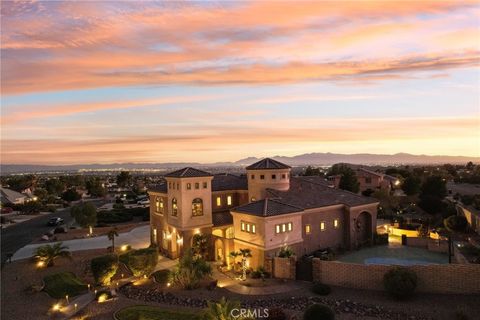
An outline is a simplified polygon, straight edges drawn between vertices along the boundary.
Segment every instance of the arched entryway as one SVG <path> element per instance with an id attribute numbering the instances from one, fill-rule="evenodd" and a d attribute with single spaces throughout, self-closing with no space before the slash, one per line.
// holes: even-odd
<path id="1" fill-rule="evenodd" d="M 365 245 L 370 243 L 372 239 L 372 217 L 370 213 L 365 211 L 364 211 L 360 213 L 356 219 L 355 223 L 355 227 L 356 241 L 357 246 Z"/>

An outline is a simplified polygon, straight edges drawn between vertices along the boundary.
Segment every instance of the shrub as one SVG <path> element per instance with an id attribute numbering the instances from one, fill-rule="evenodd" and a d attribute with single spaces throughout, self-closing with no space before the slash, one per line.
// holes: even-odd
<path id="1" fill-rule="evenodd" d="M 119 259 L 123 263 L 131 270 L 134 276 L 148 275 L 152 272 L 157 264 L 158 260 L 158 252 L 156 248 L 143 248 L 145 249 L 133 250 L 121 255 Z"/>
<path id="2" fill-rule="evenodd" d="M 92 273 L 96 282 L 102 285 L 108 285 L 111 279 L 117 271 L 118 267 L 118 259 L 117 255 L 111 254 L 93 258 L 91 261 L 91 267 Z"/>
<path id="3" fill-rule="evenodd" d="M 95 296 L 95 300 L 98 301 L 102 302 L 108 300 L 112 299 L 113 297 L 113 296 L 110 290 L 100 290 L 96 292 Z"/>
<path id="4" fill-rule="evenodd" d="M 281 248 L 278 256 L 282 258 L 288 258 L 295 255 L 294 250 L 287 246 Z"/>
<path id="5" fill-rule="evenodd" d="M 68 233 L 67 232 L 65 227 L 56 227 L 54 230 L 54 234 L 64 233 Z"/>
<path id="6" fill-rule="evenodd" d="M 327 285 L 319 282 L 315 282 L 312 287 L 312 291 L 317 294 L 322 295 L 326 295 L 330 294 L 331 290 L 330 286 Z"/>
<path id="7" fill-rule="evenodd" d="M 252 271 L 250 275 L 251 275 L 251 277 L 255 279 L 262 278 L 270 277 L 270 273 L 265 270 L 263 266 L 259 266 L 256 270 Z"/>
<path id="8" fill-rule="evenodd" d="M 199 257 L 194 257 L 190 251 L 186 252 L 179 261 L 179 262 L 175 269 L 171 274 L 171 280 L 176 284 L 185 289 L 191 290 L 198 287 L 200 281 L 212 272 L 211 267 L 203 258 Z"/>
<path id="9" fill-rule="evenodd" d="M 283 309 L 279 308 L 270 308 L 269 311 L 268 320 L 286 320 L 287 318 L 287 316 Z"/>
<path id="10" fill-rule="evenodd" d="M 102 211 L 98 212 L 97 219 L 98 219 L 98 223 L 114 223 L 127 222 L 132 220 L 133 218 L 132 214 L 129 211 L 125 210 L 119 210 L 113 209 L 115 210 L 106 211 Z"/>
<path id="11" fill-rule="evenodd" d="M 468 225 L 467 219 L 463 216 L 459 216 L 455 215 L 449 217 L 444 220 L 444 226 L 448 229 L 446 230 L 453 231 L 464 232 L 466 229 Z"/>
<path id="12" fill-rule="evenodd" d="M 397 299 L 404 299 L 410 297 L 414 292 L 416 288 L 417 284 L 417 275 L 412 271 L 408 269 L 400 267 L 397 267 L 390 270 L 385 274 L 383 279 L 385 290 L 392 296 Z"/>
<path id="13" fill-rule="evenodd" d="M 374 242 L 377 246 L 378 245 L 388 244 L 388 237 L 389 237 L 388 233 L 382 234 L 374 233 Z"/>
<path id="14" fill-rule="evenodd" d="M 52 297 L 58 299 L 64 298 L 67 294 L 68 296 L 73 297 L 87 291 L 87 285 L 85 284 L 71 272 L 61 272 L 46 276 L 43 280 L 45 284 L 44 290 Z"/>
<path id="15" fill-rule="evenodd" d="M 150 276 L 153 277 L 156 283 L 162 285 L 162 286 L 166 286 L 168 282 L 170 274 L 170 271 L 166 269 L 162 270 L 159 270 L 155 272 Z"/>
<path id="16" fill-rule="evenodd" d="M 335 314 L 333 310 L 329 307 L 325 305 L 321 304 L 313 304 L 307 308 L 303 316 L 303 320 L 334 320 L 335 318 Z"/>

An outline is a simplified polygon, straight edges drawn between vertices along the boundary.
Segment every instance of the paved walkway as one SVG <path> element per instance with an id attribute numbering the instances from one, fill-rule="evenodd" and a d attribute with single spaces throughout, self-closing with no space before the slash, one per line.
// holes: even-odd
<path id="1" fill-rule="evenodd" d="M 78 312 L 85 307 L 91 302 L 95 300 L 95 294 L 92 292 L 88 292 L 70 300 L 68 305 L 64 306 L 62 306 L 61 311 L 62 319 L 68 319 L 70 318 Z"/>
<path id="2" fill-rule="evenodd" d="M 237 294 L 248 295 L 267 295 L 283 293 L 292 291 L 304 288 L 306 286 L 301 282 L 288 280 L 283 284 L 264 286 L 266 287 L 249 287 L 241 284 L 239 280 L 234 280 L 218 270 L 215 266 L 212 266 L 212 278 L 219 280 L 217 285 Z"/>
<path id="3" fill-rule="evenodd" d="M 138 227 L 128 232 L 119 234 L 119 236 L 115 238 L 115 245 L 120 246 L 128 243 L 133 248 L 144 248 L 150 246 L 150 225 Z M 90 238 L 78 239 L 62 241 L 63 245 L 68 246 L 69 251 L 76 251 L 105 248 L 111 246 L 111 242 L 106 235 Z M 23 247 L 16 252 L 12 258 L 12 261 L 33 257 L 35 249 L 46 244 L 30 244 Z M 57 242 L 51 242 L 47 244 L 52 245 Z"/>

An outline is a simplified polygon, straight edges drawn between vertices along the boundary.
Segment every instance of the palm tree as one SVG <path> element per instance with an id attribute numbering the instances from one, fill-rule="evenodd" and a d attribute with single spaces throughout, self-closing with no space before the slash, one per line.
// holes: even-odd
<path id="1" fill-rule="evenodd" d="M 239 252 L 242 258 L 242 280 L 246 280 L 246 268 L 247 270 L 246 262 L 248 257 L 252 257 L 251 250 L 249 249 L 239 249 Z"/>
<path id="2" fill-rule="evenodd" d="M 71 259 L 71 253 L 67 249 L 69 247 L 61 245 L 64 243 L 60 242 L 53 245 L 46 245 L 38 247 L 35 251 L 35 257 L 39 260 L 45 263 L 47 267 L 54 266 L 54 260 L 59 257 L 62 257 Z"/>
<path id="3" fill-rule="evenodd" d="M 207 308 L 203 316 L 203 320 L 233 320 L 237 318 L 232 315 L 232 310 L 240 308 L 240 302 L 236 301 L 230 301 L 223 297 L 218 302 L 212 301 L 207 302 Z"/>
<path id="4" fill-rule="evenodd" d="M 109 240 L 113 241 L 112 242 L 112 252 L 115 252 L 115 237 L 117 237 L 119 236 L 117 230 L 117 228 L 112 228 L 108 233 L 107 235 Z"/>
<path id="5" fill-rule="evenodd" d="M 231 251 L 229 254 L 229 255 L 232 259 L 232 264 L 234 272 L 235 270 L 235 265 L 236 259 L 240 254 L 240 253 L 235 251 Z"/>

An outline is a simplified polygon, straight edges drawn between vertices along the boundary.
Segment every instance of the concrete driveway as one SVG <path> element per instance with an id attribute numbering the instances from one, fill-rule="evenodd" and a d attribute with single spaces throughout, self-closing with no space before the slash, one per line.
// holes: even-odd
<path id="1" fill-rule="evenodd" d="M 115 238 L 115 247 L 126 244 L 130 245 L 134 248 L 144 248 L 150 246 L 150 225 L 138 227 L 128 232 L 119 234 L 119 236 Z M 70 252 L 93 249 L 106 248 L 111 246 L 111 242 L 106 235 L 105 236 L 101 236 L 90 238 L 62 241 L 63 245 L 68 246 Z M 33 257 L 35 249 L 46 244 L 31 244 L 23 247 L 16 252 L 12 258 L 12 261 Z M 51 242 L 47 243 L 52 245 L 57 242 Z"/>

